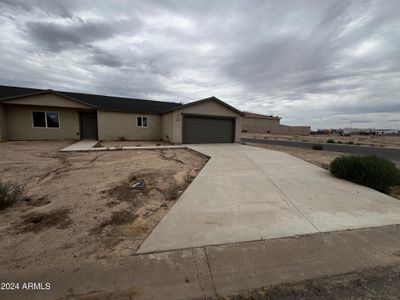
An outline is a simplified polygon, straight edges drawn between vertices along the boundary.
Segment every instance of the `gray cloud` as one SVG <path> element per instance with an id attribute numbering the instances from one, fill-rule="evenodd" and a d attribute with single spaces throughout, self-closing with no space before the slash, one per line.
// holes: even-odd
<path id="1" fill-rule="evenodd" d="M 290 1 L 226 1 L 121 1 L 117 3 L 105 0 L 97 1 L 96 4 L 75 0 L 66 1 L 50 0 L 15 1 L 3 0 L 0 4 L 1 71 L 0 83 L 9 84 L 175 101 L 188 101 L 214 95 L 241 109 L 283 116 L 282 122 L 289 124 L 309 124 L 315 127 L 343 127 L 355 120 L 368 122 L 368 127 L 398 127 L 400 114 L 400 19 L 400 3 L 395 0 L 382 1 L 312 0 Z"/>
<path id="2" fill-rule="evenodd" d="M 94 42 L 106 40 L 116 35 L 121 35 L 126 32 L 125 22 L 86 21 L 79 18 L 73 20 L 73 24 L 59 24 L 52 22 L 44 22 L 40 21 L 34 22 L 25 22 L 26 32 L 35 44 L 48 50 L 57 52 L 71 48 L 85 46 L 90 51 L 89 45 Z M 132 26 L 137 25 L 131 23 Z M 132 30 L 137 28 L 133 27 Z"/>

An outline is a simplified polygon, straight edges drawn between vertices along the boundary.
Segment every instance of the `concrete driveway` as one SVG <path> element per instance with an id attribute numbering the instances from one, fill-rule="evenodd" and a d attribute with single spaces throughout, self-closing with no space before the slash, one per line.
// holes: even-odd
<path id="1" fill-rule="evenodd" d="M 198 145 L 189 147 L 208 155 L 212 158 L 138 250 L 141 253 L 248 241 L 357 228 L 400 224 L 400 201 L 371 189 L 332 177 L 328 171 L 318 167 L 285 153 L 237 144 L 220 144 L 216 145 Z"/>

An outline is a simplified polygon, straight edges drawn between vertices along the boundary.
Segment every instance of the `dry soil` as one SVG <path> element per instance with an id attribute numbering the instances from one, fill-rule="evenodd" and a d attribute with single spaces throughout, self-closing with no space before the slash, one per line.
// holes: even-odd
<path id="1" fill-rule="evenodd" d="M 0 165 L 1 181 L 14 181 L 25 185 L 26 193 L 25 199 L 0 212 L 0 269 L 4 270 L 46 267 L 67 264 L 79 264 L 86 260 L 111 260 L 134 254 L 138 248 L 205 164 L 208 158 L 194 151 L 186 149 L 150 150 L 134 150 L 64 153 L 56 151 L 68 145 L 67 142 L 0 142 Z M 132 190 L 128 184 L 135 179 L 144 179 L 145 185 L 142 190 Z"/>
<path id="2" fill-rule="evenodd" d="M 242 138 L 264 138 L 274 140 L 296 141 L 300 142 L 321 143 L 325 143 L 331 139 L 337 142 L 344 144 L 351 142 L 360 146 L 385 147 L 396 148 L 400 148 L 400 136 L 396 135 L 376 136 L 357 135 L 347 136 L 341 136 L 334 134 L 322 134 L 305 136 L 291 135 L 269 134 L 244 133 Z"/>

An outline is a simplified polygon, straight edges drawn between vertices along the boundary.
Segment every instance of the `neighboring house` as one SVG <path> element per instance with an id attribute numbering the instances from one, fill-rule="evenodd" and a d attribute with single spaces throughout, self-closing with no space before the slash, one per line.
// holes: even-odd
<path id="1" fill-rule="evenodd" d="M 400 130 L 394 129 L 372 129 L 371 132 L 372 135 L 396 135 L 400 134 Z"/>
<path id="2" fill-rule="evenodd" d="M 242 131 L 249 133 L 269 133 L 278 134 L 301 135 L 309 135 L 311 127 L 309 126 L 291 126 L 280 124 L 281 118 L 274 116 L 269 116 L 255 113 L 245 112 L 242 121 Z"/>
<path id="3" fill-rule="evenodd" d="M 88 139 L 111 140 L 162 140 L 174 143 L 221 143 L 240 142 L 242 128 L 241 124 L 242 112 L 222 101 L 213 97 L 185 104 L 97 95 L 5 86 L 0 86 L 0 140 L 71 140 Z"/>

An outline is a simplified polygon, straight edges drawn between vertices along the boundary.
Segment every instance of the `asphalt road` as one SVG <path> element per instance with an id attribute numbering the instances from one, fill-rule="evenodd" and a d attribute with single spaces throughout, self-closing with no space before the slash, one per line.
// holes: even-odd
<path id="1" fill-rule="evenodd" d="M 396 161 L 400 161 L 400 149 L 390 148 L 372 147 L 351 145 L 335 144 L 323 143 L 323 149 L 327 151 L 346 153 L 350 154 L 359 155 L 374 155 L 388 159 Z M 300 148 L 307 149 L 312 149 L 314 143 L 303 142 L 289 141 L 276 140 L 264 139 L 242 138 L 242 142 L 247 143 L 265 144 Z"/>

